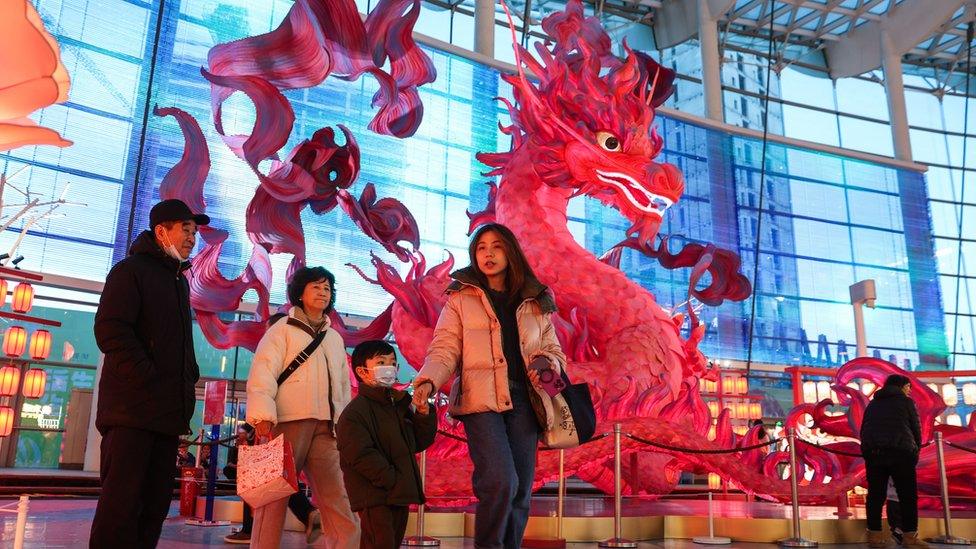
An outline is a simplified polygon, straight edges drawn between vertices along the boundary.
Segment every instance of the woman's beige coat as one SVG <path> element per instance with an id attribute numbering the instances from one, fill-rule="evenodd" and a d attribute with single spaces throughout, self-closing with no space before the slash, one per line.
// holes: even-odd
<path id="1" fill-rule="evenodd" d="M 450 413 L 455 416 L 488 411 L 503 412 L 512 409 L 508 380 L 508 369 L 503 352 L 501 327 L 487 295 L 474 278 L 472 268 L 468 267 L 451 274 L 455 281 L 447 290 L 449 297 L 437 323 L 424 365 L 418 375 L 418 380 L 429 379 L 437 389 L 453 379 L 450 395 Z M 554 302 L 546 287 L 533 279 L 526 283 L 516 315 L 522 355 L 526 365 L 540 355 L 546 356 L 558 371 L 565 369 L 566 359 L 557 339 L 550 316 L 555 310 Z M 533 399 L 538 417 L 546 428 L 551 428 L 554 416 L 550 398 L 542 390 L 536 390 Z M 545 409 L 545 419 L 539 413 Z"/>

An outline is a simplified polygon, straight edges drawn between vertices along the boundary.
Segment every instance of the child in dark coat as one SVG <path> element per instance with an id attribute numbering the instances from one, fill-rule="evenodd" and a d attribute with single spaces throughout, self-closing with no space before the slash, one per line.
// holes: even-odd
<path id="1" fill-rule="evenodd" d="M 341 467 L 352 510 L 359 514 L 362 529 L 361 548 L 394 549 L 400 546 L 405 533 L 410 504 L 419 504 L 425 502 L 422 482 L 415 455 L 433 444 L 436 431 L 436 414 L 430 412 L 429 404 L 413 411 L 409 394 L 392 388 L 397 379 L 396 356 L 393 347 L 384 341 L 361 342 L 352 353 L 352 365 L 359 384 L 358 394 L 343 411 L 336 424 L 336 435 Z"/>

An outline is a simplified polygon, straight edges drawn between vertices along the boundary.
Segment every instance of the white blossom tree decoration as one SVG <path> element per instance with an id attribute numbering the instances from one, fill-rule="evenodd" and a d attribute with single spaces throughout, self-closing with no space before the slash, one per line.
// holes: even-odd
<path id="1" fill-rule="evenodd" d="M 59 197 L 53 200 L 45 200 L 36 193 L 31 191 L 29 186 L 23 191 L 11 182 L 27 168 L 26 164 L 9 177 L 4 173 L 0 173 L 0 235 L 17 222 L 23 220 L 20 232 L 7 253 L 7 257 L 0 264 L 4 264 L 15 256 L 16 252 L 28 230 L 40 220 L 64 215 L 56 211 L 62 206 L 87 206 L 83 203 L 70 201 L 66 197 L 71 184 L 65 184 Z M 23 202 L 10 203 L 6 202 L 7 189 L 12 189 L 23 198 Z"/>

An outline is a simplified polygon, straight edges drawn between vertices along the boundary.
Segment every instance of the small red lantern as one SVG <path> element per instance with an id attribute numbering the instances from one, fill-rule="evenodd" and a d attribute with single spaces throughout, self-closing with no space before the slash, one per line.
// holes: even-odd
<path id="1" fill-rule="evenodd" d="M 3 349 L 5 354 L 10 357 L 20 357 L 23 353 L 25 349 L 27 340 L 27 334 L 25 329 L 20 326 L 9 326 L 4 335 Z"/>
<path id="2" fill-rule="evenodd" d="M 26 373 L 24 377 L 23 392 L 24 397 L 31 399 L 36 399 L 42 397 L 45 391 L 46 381 L 46 372 L 38 368 L 31 368 Z"/>
<path id="3" fill-rule="evenodd" d="M 4 406 L 0 406 L 0 437 L 4 437 L 8 436 L 12 433 L 14 416 L 14 410 L 10 407 Z"/>
<path id="4" fill-rule="evenodd" d="M 721 488 L 722 481 L 721 477 L 717 474 L 713 473 L 709 473 L 707 478 L 708 480 L 708 488 L 711 490 L 717 490 Z"/>
<path id="5" fill-rule="evenodd" d="M 50 353 L 52 337 L 50 331 L 39 329 L 32 334 L 30 345 L 30 355 L 33 360 L 45 360 L 49 357 Z"/>
<path id="6" fill-rule="evenodd" d="M 748 391 L 748 382 L 747 378 L 743 376 L 740 376 L 735 379 L 735 393 L 745 395 Z"/>
<path id="7" fill-rule="evenodd" d="M 13 293 L 12 308 L 15 312 L 25 314 L 29 312 L 33 307 L 34 295 L 34 289 L 30 283 L 26 282 L 20 282 L 15 288 Z"/>
<path id="8" fill-rule="evenodd" d="M 750 403 L 750 417 L 753 419 L 762 419 L 762 410 L 761 403 L 757 402 L 752 402 L 754 403 Z"/>
<path id="9" fill-rule="evenodd" d="M 727 394 L 735 394 L 735 382 L 733 378 L 729 376 L 724 376 L 720 378 L 720 388 L 722 393 Z"/>
<path id="10" fill-rule="evenodd" d="M 20 374 L 20 369 L 17 367 L 12 365 L 8 365 L 0 368 L 0 396 L 14 396 L 17 392 L 19 388 Z"/>
<path id="11" fill-rule="evenodd" d="M 0 309 L 6 304 L 8 285 L 6 279 L 0 279 Z"/>
<path id="12" fill-rule="evenodd" d="M 749 419 L 749 404 L 744 402 L 735 404 L 737 415 L 739 419 Z"/>

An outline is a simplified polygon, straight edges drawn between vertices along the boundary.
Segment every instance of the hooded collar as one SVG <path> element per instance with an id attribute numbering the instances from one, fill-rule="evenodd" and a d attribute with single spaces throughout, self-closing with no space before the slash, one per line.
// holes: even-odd
<path id="1" fill-rule="evenodd" d="M 528 276 L 519 298 L 520 302 L 532 299 L 538 302 L 544 313 L 556 312 L 556 306 L 548 287 L 544 285 L 533 276 Z M 450 293 L 458 291 L 465 285 L 472 286 L 484 291 L 475 274 L 473 266 L 469 266 L 455 271 L 450 275 L 454 281 L 449 286 L 446 291 Z"/>
<path id="2" fill-rule="evenodd" d="M 407 392 L 391 388 L 375 387 L 360 381 L 358 388 L 359 394 L 365 397 L 378 402 L 388 404 L 392 398 L 395 402 L 399 402 L 404 398 L 408 396 Z"/>
<path id="3" fill-rule="evenodd" d="M 904 393 L 901 388 L 893 385 L 888 386 L 884 386 L 875 393 L 874 398 L 881 398 L 904 397 L 909 398 Z"/>
<path id="4" fill-rule="evenodd" d="M 180 262 L 170 256 L 162 249 L 157 241 L 153 232 L 148 230 L 145 230 L 138 235 L 129 248 L 129 255 L 146 255 L 151 256 L 159 260 L 172 269 L 178 269 L 180 273 L 185 271 L 191 267 L 190 262 L 186 261 Z"/>

